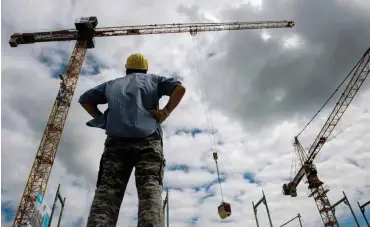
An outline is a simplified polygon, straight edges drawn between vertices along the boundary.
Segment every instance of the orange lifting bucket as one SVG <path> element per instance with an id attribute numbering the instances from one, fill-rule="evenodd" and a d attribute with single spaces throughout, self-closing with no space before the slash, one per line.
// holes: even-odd
<path id="1" fill-rule="evenodd" d="M 223 202 L 222 202 L 218 208 L 218 213 L 221 219 L 224 219 L 230 216 L 231 214 L 231 205 L 229 203 Z"/>

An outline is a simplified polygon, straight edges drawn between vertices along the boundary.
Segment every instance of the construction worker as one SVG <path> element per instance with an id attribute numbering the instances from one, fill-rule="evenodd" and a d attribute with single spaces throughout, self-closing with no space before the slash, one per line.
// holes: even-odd
<path id="1" fill-rule="evenodd" d="M 120 208 L 130 176 L 134 167 L 136 186 L 138 193 L 139 206 L 138 211 L 138 227 L 161 227 L 163 222 L 162 205 L 162 183 L 165 165 L 163 150 L 161 123 L 165 121 L 181 100 L 185 93 L 185 89 L 180 82 L 172 78 L 167 78 L 152 74 L 147 74 L 148 66 L 147 59 L 142 55 L 138 53 L 128 56 L 126 63 L 126 76 L 106 82 L 87 91 L 80 96 L 79 103 L 94 118 L 87 123 L 88 126 L 105 129 L 107 137 L 105 141 L 105 148 L 101 158 L 95 193 L 87 223 L 87 227 L 116 227 Z M 163 95 L 170 96 L 169 101 L 163 109 L 159 109 L 159 100 Z M 103 114 L 98 108 L 98 104 L 108 104 L 108 108 Z"/>

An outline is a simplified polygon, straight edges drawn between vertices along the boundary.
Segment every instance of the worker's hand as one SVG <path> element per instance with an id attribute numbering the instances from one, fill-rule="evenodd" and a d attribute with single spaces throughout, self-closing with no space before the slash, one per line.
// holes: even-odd
<path id="1" fill-rule="evenodd" d="M 167 108 L 163 108 L 163 109 L 152 110 L 150 111 L 154 118 L 160 123 L 161 123 L 165 121 L 169 115 L 169 112 L 165 109 Z"/>

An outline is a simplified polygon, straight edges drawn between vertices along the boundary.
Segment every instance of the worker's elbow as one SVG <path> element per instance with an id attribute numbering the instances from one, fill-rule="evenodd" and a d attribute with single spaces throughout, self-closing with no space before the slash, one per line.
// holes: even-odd
<path id="1" fill-rule="evenodd" d="M 186 88 L 181 84 L 179 84 L 176 88 L 176 90 L 179 90 L 177 91 L 183 94 L 185 94 L 186 90 Z"/>
<path id="2" fill-rule="evenodd" d="M 86 108 L 88 105 L 89 104 L 79 102 L 81 106 L 85 109 L 86 109 Z"/>

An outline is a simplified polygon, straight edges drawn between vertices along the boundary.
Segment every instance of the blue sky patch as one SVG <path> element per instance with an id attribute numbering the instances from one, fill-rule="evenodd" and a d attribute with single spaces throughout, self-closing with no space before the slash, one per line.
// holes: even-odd
<path id="1" fill-rule="evenodd" d="M 341 227 L 352 227 L 357 226 L 355 221 L 353 217 L 348 208 L 348 211 L 350 214 L 343 216 L 339 217 L 339 218 L 337 217 L 338 222 Z M 352 209 L 354 209 L 355 214 L 358 221 L 361 227 L 362 226 L 366 226 L 366 223 L 361 213 L 360 212 L 356 212 L 355 207 L 354 207 L 351 202 Z M 367 214 L 365 213 L 365 215 L 369 215 Z"/>
<path id="2" fill-rule="evenodd" d="M 183 128 L 185 129 L 180 129 L 175 132 L 176 135 L 186 134 L 190 134 L 194 137 L 198 134 L 204 133 L 211 134 L 216 134 L 218 132 L 217 129 L 209 130 L 211 129 L 202 129 L 198 128 L 188 129 Z M 219 144 L 223 144 L 221 143 L 223 142 L 219 143 Z"/>
<path id="3" fill-rule="evenodd" d="M 215 193 L 209 193 L 208 195 L 204 196 L 200 199 L 200 202 L 201 204 L 204 203 L 205 199 L 206 201 L 207 199 L 215 196 Z"/>
<path id="4" fill-rule="evenodd" d="M 255 174 L 250 172 L 246 172 L 246 174 L 245 172 L 243 178 L 253 184 L 259 184 L 260 182 L 255 178 Z"/>
<path id="5" fill-rule="evenodd" d="M 72 183 L 73 186 L 76 187 L 80 188 L 84 188 L 82 183 L 77 180 L 74 180 Z"/>
<path id="6" fill-rule="evenodd" d="M 42 54 L 37 59 L 49 68 L 53 69 L 51 77 L 59 79 L 59 74 L 65 74 L 67 66 L 69 62 L 70 55 L 67 55 L 66 52 L 59 50 L 53 50 L 53 53 L 57 54 L 62 56 L 62 63 L 58 65 L 54 62 L 52 60 L 49 56 Z M 80 73 L 81 76 L 93 76 L 99 74 L 104 67 L 100 64 L 97 61 L 92 55 L 88 54 L 86 54 Z"/>
<path id="7" fill-rule="evenodd" d="M 182 164 L 180 165 L 173 165 L 168 167 L 168 170 L 171 171 L 182 171 L 186 173 L 188 173 L 190 168 L 189 166 Z"/>
<path id="8" fill-rule="evenodd" d="M 84 221 L 84 217 L 79 217 L 78 220 L 72 223 L 72 227 L 83 227 Z M 57 217 L 56 220 L 58 220 Z"/>
<path id="9" fill-rule="evenodd" d="M 197 128 L 193 128 L 195 129 L 183 129 L 177 130 L 175 134 L 177 135 L 186 134 L 190 134 L 194 137 L 198 134 L 203 133 L 204 131 L 204 130 Z"/>
<path id="10" fill-rule="evenodd" d="M 63 56 L 62 64 L 58 65 L 54 62 L 53 62 L 51 58 L 42 53 L 38 56 L 38 60 L 43 64 L 49 68 L 53 69 L 52 71 L 52 75 L 50 75 L 54 78 L 58 78 L 59 80 L 59 74 L 63 74 L 65 71 L 69 60 L 67 57 L 67 56 L 66 52 L 59 50 L 53 50 L 53 54 Z"/>
<path id="11" fill-rule="evenodd" d="M 11 202 L 1 202 L 1 210 L 3 218 L 6 222 L 12 222 L 15 216 L 15 213 L 16 211 L 14 207 L 12 207 Z"/>
<path id="12" fill-rule="evenodd" d="M 209 192 L 210 187 L 216 184 L 219 184 L 218 179 L 213 180 L 212 182 L 205 184 L 195 187 L 193 187 L 193 190 L 198 191 L 203 190 L 201 189 L 205 189 L 205 190 L 208 194 L 210 191 Z M 225 180 L 225 179 L 221 177 L 220 181 L 221 181 L 222 184 Z"/>
<path id="13" fill-rule="evenodd" d="M 220 221 L 223 223 L 231 223 L 235 222 L 232 220 L 224 219 Z"/>
<path id="14" fill-rule="evenodd" d="M 190 222 L 191 226 L 196 227 L 197 226 L 197 222 L 199 218 L 197 217 L 192 217 L 189 222 Z"/>
<path id="15" fill-rule="evenodd" d="M 90 75 L 93 76 L 99 74 L 104 67 L 104 66 L 98 63 L 96 59 L 92 56 L 94 55 L 86 54 L 85 60 L 82 68 L 80 74 L 86 76 Z"/>
<path id="16" fill-rule="evenodd" d="M 201 129 L 196 128 L 192 130 L 191 129 L 191 133 L 193 137 L 197 134 L 199 134 L 203 132 Z"/>
<path id="17" fill-rule="evenodd" d="M 199 169 L 206 171 L 207 171 L 212 174 L 217 173 L 215 172 L 217 171 L 207 167 L 202 167 Z"/>
<path id="18" fill-rule="evenodd" d="M 166 191 L 167 189 L 170 190 L 174 190 L 182 192 L 183 190 L 183 188 L 176 187 L 164 186 L 163 187 L 163 191 Z"/>

